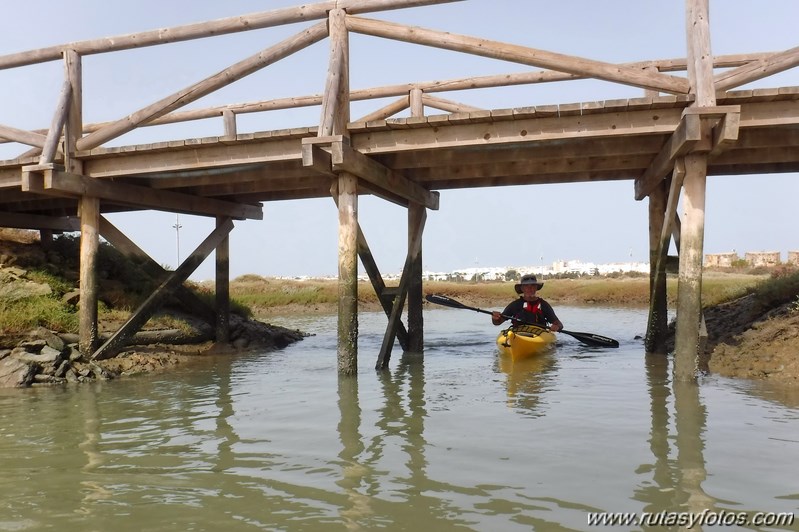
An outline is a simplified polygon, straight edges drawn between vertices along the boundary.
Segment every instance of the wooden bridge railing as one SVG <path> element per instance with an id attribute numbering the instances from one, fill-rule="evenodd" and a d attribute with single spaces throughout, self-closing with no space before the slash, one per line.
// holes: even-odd
<path id="1" fill-rule="evenodd" d="M 347 31 L 466 53 L 549 69 L 540 71 L 409 83 L 350 91 L 349 102 L 399 97 L 394 101 L 352 122 L 364 122 L 385 119 L 414 105 L 411 97 L 422 98 L 417 104 L 448 112 L 470 112 L 476 107 L 429 95 L 434 93 L 595 78 L 644 88 L 650 91 L 684 94 L 689 92 L 687 78 L 664 74 L 687 70 L 686 59 L 664 59 L 623 64 L 619 65 L 501 42 L 358 17 L 353 15 L 378 11 L 458 1 L 462 0 L 341 0 L 337 2 L 326 2 L 114 37 L 69 43 L 0 57 L 0 69 L 7 69 L 62 59 L 68 50 L 77 57 L 158 45 L 328 18 L 330 9 L 342 8 L 346 11 L 345 24 Z M 244 77 L 285 58 L 328 36 L 327 22 L 321 22 L 213 75 L 115 121 L 83 125 L 75 147 L 79 151 L 90 150 L 137 128 L 219 117 L 223 119 L 225 136 L 236 133 L 235 115 L 322 105 L 325 94 L 315 94 L 179 111 L 183 107 Z M 713 67 L 729 69 L 713 78 L 717 90 L 727 90 L 799 65 L 799 47 L 782 52 L 733 55 L 714 57 Z M 49 133 L 51 151 L 53 141 L 52 130 L 59 131 L 65 109 L 62 92 L 51 127 L 45 130 L 26 131 L 0 123 L 0 142 L 15 142 L 34 147 L 34 151 L 22 155 L 29 156 L 44 148 Z M 66 81 L 75 97 L 79 97 L 82 79 Z"/>

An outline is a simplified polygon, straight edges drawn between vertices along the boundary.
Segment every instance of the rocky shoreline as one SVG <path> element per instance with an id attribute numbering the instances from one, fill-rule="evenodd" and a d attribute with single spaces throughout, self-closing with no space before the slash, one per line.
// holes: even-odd
<path id="1" fill-rule="evenodd" d="M 148 330 L 138 334 L 127 348 L 112 358 L 101 360 L 91 360 L 77 349 L 77 334 L 58 334 L 39 326 L 17 342 L 13 348 L 0 348 L 0 388 L 7 387 L 48 386 L 99 380 L 108 380 L 119 377 L 156 371 L 197 360 L 199 356 L 219 354 L 231 355 L 252 350 L 279 349 L 298 341 L 307 335 L 301 332 L 233 316 L 231 320 L 231 343 L 224 346 L 211 341 L 207 325 L 187 332 L 180 330 Z"/>

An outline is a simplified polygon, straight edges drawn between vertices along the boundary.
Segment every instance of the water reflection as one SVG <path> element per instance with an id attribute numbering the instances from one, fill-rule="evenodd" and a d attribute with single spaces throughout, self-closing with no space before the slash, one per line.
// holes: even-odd
<path id="1" fill-rule="evenodd" d="M 495 358 L 495 370 L 507 375 L 506 381 L 508 401 L 508 405 L 520 409 L 525 415 L 534 416 L 543 415 L 543 409 L 542 396 L 549 387 L 557 369 L 557 357 L 552 351 L 540 355 L 517 361 L 513 361 L 510 357 L 498 355 Z"/>
<path id="2" fill-rule="evenodd" d="M 698 383 L 693 382 L 671 381 L 669 372 L 671 367 L 669 357 L 659 354 L 648 354 L 646 360 L 646 373 L 650 398 L 651 420 L 650 446 L 654 459 L 654 464 L 640 466 L 637 473 L 652 471 L 652 482 L 636 490 L 635 498 L 646 503 L 643 511 L 655 514 L 667 508 L 673 511 L 691 512 L 698 514 L 703 511 L 715 511 L 717 500 L 706 493 L 703 487 L 707 474 L 705 465 L 703 436 L 707 420 L 707 412 L 700 399 Z M 674 442 L 676 449 L 672 449 L 670 442 Z"/>

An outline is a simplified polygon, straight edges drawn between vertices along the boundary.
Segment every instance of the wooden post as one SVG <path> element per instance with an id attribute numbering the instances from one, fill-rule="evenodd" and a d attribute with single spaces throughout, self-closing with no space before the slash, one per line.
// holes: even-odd
<path id="1" fill-rule="evenodd" d="M 222 113 L 223 117 L 224 131 L 224 138 L 226 139 L 235 140 L 237 135 L 237 127 L 236 116 L 234 112 L 229 109 L 225 109 Z"/>
<path id="2" fill-rule="evenodd" d="M 418 117 L 424 117 L 423 91 L 418 88 L 413 88 L 409 93 L 410 108 L 411 110 L 411 116 Z"/>
<path id="3" fill-rule="evenodd" d="M 77 142 L 81 138 L 83 130 L 82 103 L 82 57 L 72 49 L 64 50 L 64 56 L 66 76 L 71 86 L 71 96 L 66 123 L 64 128 L 65 134 L 64 150 L 65 170 L 70 173 L 83 174 L 83 162 L 74 158 Z"/>
<path id="4" fill-rule="evenodd" d="M 357 312 L 358 294 L 357 263 L 358 258 L 357 249 L 358 222 L 357 217 L 358 204 L 357 189 L 357 176 L 342 171 L 338 178 L 339 247 L 338 286 L 338 345 L 337 349 L 338 371 L 340 375 L 357 375 L 358 316 Z"/>
<path id="5" fill-rule="evenodd" d="M 216 313 L 216 342 L 219 344 L 227 344 L 230 340 L 230 287 L 229 280 L 230 276 L 229 271 L 229 237 L 226 235 L 216 248 L 216 289 L 215 293 Z M 218 228 L 230 220 L 226 217 L 217 217 L 216 224 Z"/>
<path id="6" fill-rule="evenodd" d="M 677 323 L 675 342 L 675 363 L 674 367 L 675 377 L 679 380 L 693 380 L 696 376 L 696 362 L 699 346 L 699 331 L 702 308 L 701 298 L 706 182 L 707 159 L 705 155 L 691 154 L 685 157 L 686 174 L 684 183 L 683 214 L 681 229 L 681 246 L 679 256 L 679 269 Z"/>
<path id="7" fill-rule="evenodd" d="M 696 379 L 697 356 L 700 344 L 700 327 L 702 312 L 701 292 L 702 284 L 703 249 L 707 166 L 707 155 L 694 153 L 685 156 L 685 171 L 683 207 L 685 212 L 681 224 L 677 320 L 674 372 L 676 380 L 687 381 Z M 708 0 L 686 0 L 686 24 L 688 59 L 688 72 L 696 107 L 714 106 L 716 102 L 713 81 L 713 62 L 710 43 Z"/>
<path id="8" fill-rule="evenodd" d="M 668 249 L 668 241 L 664 247 L 661 236 L 664 231 L 665 220 L 668 213 L 666 209 L 667 195 L 667 182 L 665 181 L 649 194 L 650 285 L 650 305 L 647 331 L 645 339 L 645 348 L 647 353 L 662 352 L 667 329 L 666 271 L 664 267 Z"/>
<path id="9" fill-rule="evenodd" d="M 410 203 L 408 207 L 408 242 L 409 264 L 411 268 L 408 289 L 408 331 L 409 337 L 408 350 L 420 353 L 424 350 L 423 325 L 423 318 L 422 247 L 421 242 L 414 241 L 421 238 L 417 228 L 423 223 L 426 216 L 425 207 L 415 203 Z"/>
<path id="10" fill-rule="evenodd" d="M 347 135 L 346 128 L 349 118 L 349 71 L 348 34 L 344 21 L 346 13 L 341 9 L 330 10 L 329 18 L 330 52 L 328 71 L 322 105 L 319 136 L 342 135 Z"/>
<path id="11" fill-rule="evenodd" d="M 79 326 L 79 351 L 87 358 L 93 353 L 98 341 L 98 280 L 96 268 L 97 256 L 99 245 L 99 233 L 100 203 L 98 198 L 82 196 L 79 203 L 81 232 L 79 268 L 80 289 Z"/>

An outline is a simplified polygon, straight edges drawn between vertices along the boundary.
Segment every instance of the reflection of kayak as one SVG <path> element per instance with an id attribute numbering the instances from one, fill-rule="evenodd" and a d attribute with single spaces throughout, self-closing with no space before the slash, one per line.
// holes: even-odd
<path id="1" fill-rule="evenodd" d="M 501 331 L 496 340 L 498 346 L 501 354 L 509 357 L 514 361 L 525 359 L 546 352 L 553 347 L 556 338 L 554 333 L 549 331 L 544 328 L 530 325 L 518 325 Z"/>

